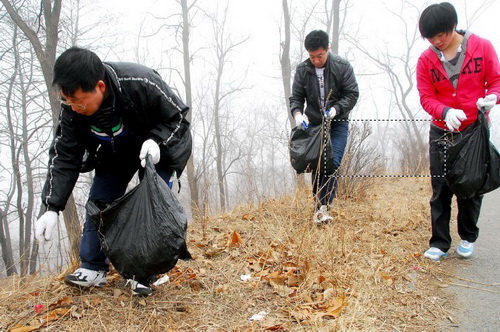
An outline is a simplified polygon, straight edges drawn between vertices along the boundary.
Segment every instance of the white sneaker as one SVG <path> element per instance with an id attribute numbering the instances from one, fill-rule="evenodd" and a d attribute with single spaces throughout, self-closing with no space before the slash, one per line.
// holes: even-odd
<path id="1" fill-rule="evenodd" d="M 328 208 L 326 205 L 322 205 L 316 212 L 313 217 L 313 221 L 316 225 L 320 225 L 329 223 L 333 221 L 333 217 L 331 217 L 329 213 Z"/>
<path id="2" fill-rule="evenodd" d="M 126 283 L 126 285 L 130 284 L 131 285 L 132 295 L 148 296 L 152 294 L 153 292 L 152 288 L 151 288 L 147 286 L 143 285 L 136 281 L 131 279 L 128 279 Z"/>
<path id="3" fill-rule="evenodd" d="M 468 258 L 473 254 L 474 250 L 474 243 L 469 242 L 465 240 L 461 240 L 459 244 L 456 249 L 457 254 L 461 256 L 461 257 Z"/>
<path id="4" fill-rule="evenodd" d="M 104 286 L 106 283 L 106 271 L 96 271 L 84 268 L 79 268 L 74 272 L 65 276 L 64 280 L 66 284 L 73 286 L 89 287 L 94 286 Z"/>
<path id="5" fill-rule="evenodd" d="M 438 248 L 434 247 L 430 247 L 429 249 L 425 251 L 424 256 L 425 257 L 430 259 L 434 261 L 438 261 L 443 257 L 447 257 L 449 253 L 445 252 L 444 252 Z"/>

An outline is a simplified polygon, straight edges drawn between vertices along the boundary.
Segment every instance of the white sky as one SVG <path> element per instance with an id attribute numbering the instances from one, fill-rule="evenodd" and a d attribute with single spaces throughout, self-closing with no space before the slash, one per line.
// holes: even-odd
<path id="1" fill-rule="evenodd" d="M 280 79 L 279 50 L 282 4 L 282 0 L 229 0 L 229 13 L 228 24 L 233 40 L 239 40 L 249 36 L 248 41 L 241 45 L 232 56 L 232 74 L 243 73 L 248 70 L 247 85 L 254 87 L 241 97 L 240 103 L 254 102 L 258 99 L 272 104 L 283 103 L 283 90 Z M 404 44 L 404 25 L 398 17 L 389 12 L 399 12 L 404 0 L 349 0 L 352 5 L 348 10 L 346 28 L 350 34 L 356 33 L 357 38 L 373 52 L 382 51 L 387 47 L 396 55 Z M 141 23 L 159 25 L 160 21 L 152 16 L 166 17 L 180 12 L 180 6 L 172 0 L 109 0 L 92 3 L 96 10 L 112 14 L 119 19 L 113 25 L 113 30 L 122 36 L 126 36 L 119 46 L 130 51 L 119 54 L 119 59 L 113 59 L 111 54 L 107 60 L 122 60 L 135 61 L 132 51 L 137 44 L 137 37 Z M 373 65 L 358 55 L 349 52 L 350 60 L 358 77 L 361 94 L 359 108 L 352 115 L 356 118 L 371 118 L 373 109 L 372 104 L 376 102 L 379 109 L 385 109 L 387 100 L 383 95 L 388 82 L 384 75 L 372 76 L 363 76 L 374 71 Z M 500 36 L 496 25 L 500 11 L 500 1 L 496 0 L 486 11 L 482 11 L 480 17 L 471 23 L 470 18 L 483 1 L 479 0 L 450 0 L 457 10 L 459 17 L 458 28 L 466 28 L 468 24 L 472 32 L 490 40 L 500 53 Z M 146 65 L 157 67 L 159 62 L 164 61 L 164 54 L 154 51 L 155 43 L 166 49 L 172 41 L 164 37 L 160 43 L 150 38 L 141 40 L 141 49 L 149 49 L 144 59 Z M 192 52 L 199 45 L 207 42 L 207 33 L 210 28 L 206 23 L 199 23 L 192 31 Z M 300 15 L 306 15 L 312 0 L 292 0 L 290 6 L 291 10 L 296 9 L 294 24 L 301 24 Z M 410 29 L 416 28 L 418 20 L 418 11 L 406 9 L 403 13 L 404 19 Z M 226 0 L 198 0 L 199 6 L 224 9 Z M 419 38 L 414 49 L 415 64 L 420 53 L 429 46 L 428 42 Z M 406 2 L 421 10 L 431 3 L 438 3 L 442 1 L 411 0 Z M 200 71 L 207 70 L 207 64 L 194 61 L 193 69 L 194 81 L 196 83 Z M 351 46 L 345 41 L 341 39 L 339 54 L 345 56 Z M 323 23 L 310 22 L 308 31 L 314 28 L 323 28 Z M 415 107 L 420 107 L 416 88 L 412 102 Z M 181 57 L 180 53 L 175 53 L 179 62 Z M 296 51 L 299 44 L 296 40 L 294 47 Z M 282 118 L 286 123 L 286 113 Z M 170 22 L 177 21 L 171 18 Z"/>

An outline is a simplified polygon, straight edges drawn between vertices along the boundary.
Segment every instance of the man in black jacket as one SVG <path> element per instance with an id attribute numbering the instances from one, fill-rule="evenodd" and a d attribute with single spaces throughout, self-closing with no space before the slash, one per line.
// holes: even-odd
<path id="1" fill-rule="evenodd" d="M 313 193 L 317 201 L 317 210 L 312 220 L 319 225 L 333 220 L 328 211 L 330 205 L 335 197 L 337 185 L 336 172 L 341 163 L 347 142 L 348 132 L 348 120 L 350 112 L 354 107 L 359 97 L 359 92 L 353 69 L 347 60 L 329 52 L 329 38 L 326 32 L 319 30 L 314 30 L 307 35 L 304 42 L 305 48 L 309 54 L 309 58 L 297 66 L 290 99 L 290 109 L 295 120 L 297 126 L 304 122 L 314 125 L 329 125 L 331 144 L 333 155 L 333 174 L 328 174 L 314 170 L 312 175 Z M 304 108 L 305 102 L 308 105 Z"/>
<path id="2" fill-rule="evenodd" d="M 60 89 L 61 109 L 57 130 L 49 151 L 48 175 L 42 194 L 42 200 L 48 210 L 35 222 L 35 235 L 39 241 L 49 240 L 57 222 L 59 211 L 63 210 L 81 172 L 96 170 L 88 198 L 110 203 L 124 194 L 129 182 L 139 169 L 139 177 L 143 176 L 146 155 L 151 155 L 158 174 L 168 183 L 173 174 L 180 176 L 191 153 L 192 141 L 186 114 L 189 110 L 153 69 L 131 63 L 103 63 L 94 52 L 74 46 L 61 54 L 55 62 L 53 84 Z M 81 267 L 65 277 L 65 282 L 71 285 L 86 287 L 105 285 L 109 263 L 103 252 L 94 224 L 87 215 L 83 230 L 80 249 Z M 132 281 L 132 291 L 134 295 L 151 295 L 151 287 Z"/>

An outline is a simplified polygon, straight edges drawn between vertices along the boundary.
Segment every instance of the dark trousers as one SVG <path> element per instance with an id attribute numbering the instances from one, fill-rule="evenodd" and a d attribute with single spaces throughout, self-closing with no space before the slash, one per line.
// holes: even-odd
<path id="1" fill-rule="evenodd" d="M 96 167 L 92 186 L 89 194 L 89 198 L 100 200 L 109 204 L 124 194 L 130 181 L 138 169 L 139 171 L 139 177 L 142 178 L 144 170 L 136 160 L 112 165 Z M 92 270 L 101 271 L 109 271 L 109 262 L 105 255 L 101 249 L 101 244 L 94 225 L 87 214 L 81 240 L 80 251 L 81 267 Z M 157 167 L 156 170 L 160 177 L 168 183 L 173 170 Z"/>
<path id="2" fill-rule="evenodd" d="M 317 202 L 317 209 L 322 205 L 330 205 L 336 196 L 337 186 L 337 171 L 341 164 L 347 143 L 349 129 L 349 125 L 348 121 L 332 121 L 331 124 L 330 133 L 333 156 L 333 163 L 334 171 L 333 176 L 329 175 L 321 174 L 317 172 L 312 172 L 312 182 L 313 194 Z"/>
<path id="3" fill-rule="evenodd" d="M 429 243 L 430 247 L 436 247 L 446 252 L 450 249 L 451 243 L 450 229 L 451 207 L 453 194 L 444 177 L 444 170 L 443 163 L 440 158 L 438 145 L 435 141 L 445 135 L 445 131 L 431 124 L 430 135 L 430 151 L 430 168 L 432 189 L 433 193 L 430 201 L 431 211 L 431 217 L 432 235 Z M 457 198 L 457 204 L 458 210 L 457 219 L 458 233 L 461 239 L 471 242 L 475 242 L 479 234 L 479 230 L 477 226 L 483 196 L 479 195 L 470 199 L 463 199 Z M 447 134 L 455 141 L 460 139 L 461 133 Z"/>

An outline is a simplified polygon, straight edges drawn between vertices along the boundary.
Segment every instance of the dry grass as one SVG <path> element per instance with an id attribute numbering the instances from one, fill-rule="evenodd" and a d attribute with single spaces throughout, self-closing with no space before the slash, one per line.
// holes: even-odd
<path id="1" fill-rule="evenodd" d="M 430 191 L 428 179 L 378 179 L 374 190 L 359 200 L 337 199 L 334 207 L 335 223 L 318 228 L 311 225 L 312 203 L 308 192 L 268 201 L 258 206 L 239 208 L 223 216 L 190 224 L 188 232 L 189 248 L 195 260 L 180 263 L 169 274 L 172 281 L 156 288 L 155 294 L 148 298 L 132 298 L 123 280 L 116 274 L 110 275 L 107 287 L 82 290 L 66 286 L 59 277 L 19 279 L 11 278 L 3 281 L 0 290 L 0 329 L 15 331 L 29 331 L 30 327 L 46 327 L 54 331 L 248 331 L 274 330 L 285 331 L 436 331 L 448 315 L 443 306 L 448 303 L 437 286 L 441 265 L 429 262 L 421 256 L 427 245 L 429 234 L 429 204 Z M 258 312 L 266 312 L 263 320 L 249 320 Z M 34 311 L 35 303 L 44 305 L 41 315 Z M 241 275 L 249 275 L 252 279 L 242 282 Z"/>

